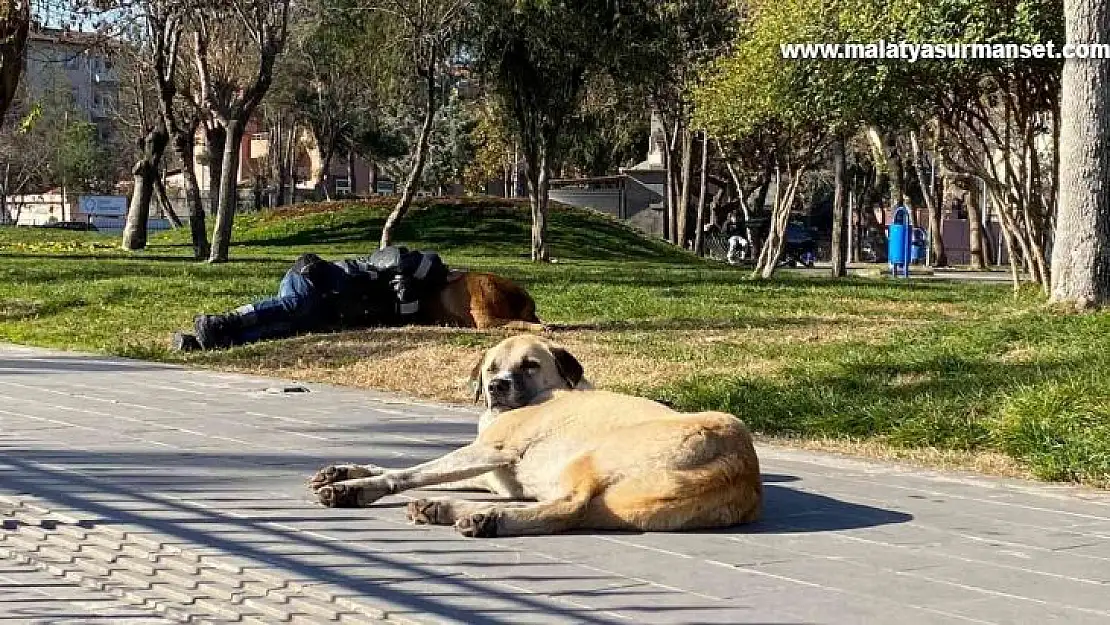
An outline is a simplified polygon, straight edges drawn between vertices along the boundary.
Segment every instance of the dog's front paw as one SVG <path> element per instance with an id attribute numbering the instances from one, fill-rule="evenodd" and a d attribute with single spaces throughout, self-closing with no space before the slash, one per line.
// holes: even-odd
<path id="1" fill-rule="evenodd" d="M 477 513 L 462 517 L 455 522 L 454 526 L 457 531 L 464 536 L 468 537 L 483 538 L 489 538 L 496 537 L 497 533 L 497 522 L 498 514 L 495 512 Z"/>
<path id="2" fill-rule="evenodd" d="M 424 499 L 420 499 L 410 502 L 406 507 L 406 515 L 409 520 L 417 524 L 425 524 L 440 525 L 451 524 L 453 520 L 447 506 L 444 502 L 440 501 Z"/>
<path id="3" fill-rule="evenodd" d="M 388 488 L 375 488 L 371 486 L 365 486 L 340 483 L 320 487 L 315 493 L 321 505 L 331 508 L 346 508 L 365 507 L 370 505 L 390 492 Z"/>
<path id="4" fill-rule="evenodd" d="M 310 487 L 315 491 L 325 486 L 353 479 L 372 477 L 376 477 L 384 473 L 385 469 L 369 465 L 332 465 L 319 470 L 309 481 Z"/>
<path id="5" fill-rule="evenodd" d="M 309 481 L 310 487 L 316 491 L 326 486 L 351 479 L 350 474 L 350 466 L 342 465 L 332 465 L 317 471 Z"/>

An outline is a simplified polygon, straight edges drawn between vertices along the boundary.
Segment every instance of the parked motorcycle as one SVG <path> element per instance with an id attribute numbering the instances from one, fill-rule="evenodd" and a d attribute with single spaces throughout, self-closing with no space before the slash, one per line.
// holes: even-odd
<path id="1" fill-rule="evenodd" d="M 783 256 L 780 264 L 793 268 L 800 264 L 808 268 L 813 268 L 817 259 L 816 249 L 817 242 L 812 229 L 800 224 L 788 224 L 785 235 L 786 244 Z"/>

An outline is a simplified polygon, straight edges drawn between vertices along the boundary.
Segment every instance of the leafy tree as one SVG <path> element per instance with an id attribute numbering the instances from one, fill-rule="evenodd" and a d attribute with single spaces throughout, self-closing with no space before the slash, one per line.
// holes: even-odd
<path id="1" fill-rule="evenodd" d="M 504 112 L 493 98 L 484 98 L 476 103 L 474 126 L 471 131 L 471 140 L 474 146 L 474 157 L 463 171 L 464 185 L 468 191 L 478 194 L 485 193 L 487 181 L 494 179 L 502 179 L 504 186 L 504 195 L 511 198 L 514 194 L 513 180 L 518 169 L 518 159 L 514 149 L 514 140 L 509 129 L 509 121 L 504 119 Z"/>
<path id="2" fill-rule="evenodd" d="M 688 238 L 688 219 L 694 160 L 694 131 L 690 123 L 695 103 L 691 99 L 690 87 L 699 81 L 707 64 L 725 54 L 735 38 L 744 16 L 745 4 L 726 0 L 668 0 L 646 3 L 643 8 L 645 19 L 632 21 L 628 41 L 635 43 L 634 54 L 626 56 L 616 69 L 623 83 L 647 89 L 642 95 L 662 118 L 667 131 L 664 154 L 666 210 L 664 216 L 665 236 L 674 243 L 683 244 Z"/>
<path id="3" fill-rule="evenodd" d="M 749 154 L 764 162 L 774 181 L 775 199 L 770 226 L 756 265 L 756 275 L 767 278 L 773 274 L 785 249 L 785 232 L 804 174 L 815 165 L 837 133 L 847 124 L 854 111 L 850 102 L 834 101 L 834 94 L 822 89 L 825 65 L 784 61 L 780 55 L 779 42 L 803 40 L 804 35 L 830 36 L 830 8 L 807 0 L 754 1 L 752 19 L 740 32 L 733 53 L 717 61 L 694 91 L 694 124 L 707 129 L 714 136 L 747 145 Z M 813 28 L 824 28 L 824 34 L 814 33 Z"/>
<path id="4" fill-rule="evenodd" d="M 279 80 L 295 118 L 311 129 L 319 149 L 323 167 L 323 190 L 325 197 L 330 197 L 329 178 L 333 159 L 341 152 L 350 159 L 357 151 L 357 142 L 365 138 L 364 129 L 378 117 L 387 99 L 396 95 L 395 75 L 399 68 L 399 59 L 387 25 L 380 20 L 355 11 L 347 0 L 327 0 L 301 8 L 299 21 L 293 26 L 290 49 L 282 61 Z"/>
<path id="5" fill-rule="evenodd" d="M 572 175 L 603 176 L 611 174 L 620 167 L 632 165 L 643 156 L 639 154 L 649 132 L 649 116 L 642 99 L 628 97 L 627 90 L 618 84 L 612 74 L 594 75 L 587 85 L 581 108 L 573 117 L 568 129 L 566 140 L 566 152 L 562 168 L 564 178 Z"/>
<path id="6" fill-rule="evenodd" d="M 101 142 L 97 127 L 86 120 L 75 104 L 72 89 L 67 81 L 59 75 L 56 79 L 47 79 L 48 88 L 35 99 L 22 87 L 18 90 L 17 103 L 22 103 L 12 110 L 22 116 L 18 122 L 0 133 L 0 165 L 7 193 L 43 192 L 57 187 L 68 193 L 111 192 L 118 177 L 120 160 L 112 146 Z"/>
<path id="7" fill-rule="evenodd" d="M 1021 263 L 1033 280 L 1047 289 L 1050 277 L 1047 254 L 1052 216 L 1056 211 L 1059 141 L 1060 60 L 1034 59 L 973 59 L 905 64 L 904 92 L 915 98 L 928 121 L 936 124 L 935 158 L 952 177 L 972 177 L 982 181 L 1002 224 L 1016 284 Z M 900 0 L 892 4 L 891 22 L 901 28 L 909 40 L 927 42 L 1010 44 L 1060 42 L 1063 38 L 1063 16 L 1061 0 L 1021 0 L 1003 3 L 983 3 L 970 0 L 950 0 L 928 3 L 917 0 Z"/>
<path id="8" fill-rule="evenodd" d="M 505 111 L 525 164 L 533 217 L 531 254 L 534 261 L 549 262 L 550 254 L 547 244 L 549 187 L 551 176 L 566 155 L 568 125 L 578 112 L 590 78 L 635 63 L 634 35 L 643 33 L 639 25 L 647 23 L 646 2 L 615 3 L 607 0 L 579 0 L 556 3 L 539 0 L 475 0 L 468 49 L 499 108 Z"/>
<path id="9" fill-rule="evenodd" d="M 424 176 L 425 186 L 442 190 L 451 184 L 463 182 L 465 169 L 474 159 L 476 151 L 473 133 L 477 124 L 477 103 L 462 101 L 457 97 L 453 97 L 438 111 L 429 146 L 429 155 Z"/>
<path id="10" fill-rule="evenodd" d="M 461 27 L 467 21 L 469 3 L 465 0 L 370 0 L 363 8 L 368 9 L 371 19 L 380 21 L 380 27 L 386 30 L 390 39 L 403 50 L 400 74 L 406 79 L 402 86 L 407 102 L 420 103 L 421 119 L 418 133 L 412 145 L 408 171 L 398 201 L 383 227 L 380 243 L 383 247 L 391 244 L 394 232 L 400 220 L 407 214 L 418 186 L 422 181 L 437 111 L 444 101 L 456 51 Z"/>
<path id="11" fill-rule="evenodd" d="M 78 193 L 91 192 L 105 193 L 112 189 L 116 173 L 110 166 L 112 159 L 99 142 L 97 126 L 85 121 L 72 121 L 62 126 L 57 161 L 58 175 L 68 190 Z"/>

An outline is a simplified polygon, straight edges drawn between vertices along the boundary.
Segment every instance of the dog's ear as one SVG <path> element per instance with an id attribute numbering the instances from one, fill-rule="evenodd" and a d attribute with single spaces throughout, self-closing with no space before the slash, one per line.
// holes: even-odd
<path id="1" fill-rule="evenodd" d="M 478 403 L 481 398 L 483 389 L 482 388 L 481 379 L 482 367 L 485 361 L 486 354 L 484 351 L 470 372 L 469 383 L 474 395 L 474 402 Z"/>
<path id="2" fill-rule="evenodd" d="M 570 352 L 563 348 L 559 347 L 552 347 L 551 352 L 555 359 L 560 374 L 567 383 L 569 388 L 575 388 L 583 378 L 584 370 L 582 366 L 579 362 Z"/>

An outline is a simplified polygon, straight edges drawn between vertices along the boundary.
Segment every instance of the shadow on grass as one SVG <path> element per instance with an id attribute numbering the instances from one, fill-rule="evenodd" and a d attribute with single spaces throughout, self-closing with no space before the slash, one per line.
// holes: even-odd
<path id="1" fill-rule="evenodd" d="M 185 264 L 195 266 L 204 266 L 208 265 L 206 261 L 198 261 L 191 256 L 162 254 L 146 255 L 148 254 L 124 255 L 114 253 L 96 254 L 85 253 L 75 254 L 53 254 L 19 253 L 0 251 L 0 258 L 39 260 L 82 261 L 89 261 L 97 263 L 115 263 L 126 264 L 143 262 Z M 227 264 L 277 263 L 284 262 L 282 258 L 268 257 L 233 256 Z"/>
<path id="2" fill-rule="evenodd" d="M 394 238 L 420 248 L 446 252 L 462 249 L 496 252 L 500 256 L 526 258 L 530 247 L 531 227 L 529 210 L 524 206 L 491 202 L 474 202 L 466 204 L 437 203 L 417 207 L 400 224 Z M 644 259 L 695 264 L 697 260 L 660 241 L 647 238 L 621 223 L 590 211 L 555 207 L 549 215 L 550 231 L 549 244 L 554 257 L 601 260 Z M 263 218 L 245 231 L 235 242 L 237 246 L 318 248 L 325 251 L 330 247 L 367 243 L 367 254 L 377 246 L 368 245 L 376 240 L 384 224 L 386 212 L 369 205 L 340 205 L 333 211 L 303 214 L 296 218 L 296 228 L 289 227 L 292 223 Z"/>

